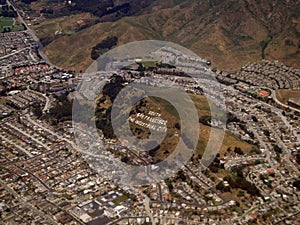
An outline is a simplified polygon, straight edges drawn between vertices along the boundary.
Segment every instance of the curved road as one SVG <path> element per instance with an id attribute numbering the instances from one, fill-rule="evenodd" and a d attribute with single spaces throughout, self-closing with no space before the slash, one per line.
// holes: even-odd
<path id="1" fill-rule="evenodd" d="M 271 90 L 271 96 L 278 105 L 279 103 L 279 105 L 284 107 L 287 108 L 291 109 L 300 113 L 300 110 L 298 109 L 285 104 L 284 104 L 277 99 L 276 92 L 275 90 Z"/>

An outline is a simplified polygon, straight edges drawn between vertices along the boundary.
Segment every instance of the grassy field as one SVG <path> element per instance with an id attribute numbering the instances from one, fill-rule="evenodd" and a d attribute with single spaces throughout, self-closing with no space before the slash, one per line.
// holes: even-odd
<path id="1" fill-rule="evenodd" d="M 291 98 L 300 98 L 300 90 L 277 90 L 276 92 L 276 96 L 278 100 L 284 104 L 288 104 L 288 100 Z"/>
<path id="2" fill-rule="evenodd" d="M 117 198 L 112 201 L 115 205 L 118 205 L 123 202 L 127 200 L 129 198 L 125 195 L 122 196 Z"/>
<path id="3" fill-rule="evenodd" d="M 207 100 L 205 96 L 193 95 L 192 93 L 190 96 L 196 107 L 198 111 L 199 116 L 209 116 L 210 114 L 210 107 Z"/>
<path id="4" fill-rule="evenodd" d="M 141 63 L 144 68 L 149 69 L 147 68 L 152 68 L 156 67 L 157 62 L 155 61 L 142 61 Z"/>
<path id="5" fill-rule="evenodd" d="M 219 153 L 221 157 L 226 153 L 228 148 L 231 148 L 232 150 L 236 147 L 238 147 L 242 149 L 244 153 L 249 153 L 255 146 L 241 140 L 229 132 L 225 132 L 224 139 L 222 143 L 220 150 L 219 148 Z M 221 131 L 202 124 L 200 124 L 200 134 L 197 148 L 196 149 L 196 154 L 198 154 L 202 155 L 207 146 L 211 131 L 212 131 L 217 133 L 217 137 L 219 132 L 221 136 Z"/>
<path id="6" fill-rule="evenodd" d="M 75 29 L 92 21 L 96 18 L 92 15 L 88 13 L 82 13 L 78 14 L 50 19 L 46 19 L 39 24 L 33 26 L 33 29 L 36 30 L 37 34 L 39 38 L 45 38 L 49 36 L 54 36 L 56 31 L 61 32 L 61 34 L 66 35 L 71 35 L 75 33 Z"/>
<path id="7" fill-rule="evenodd" d="M 13 25 L 12 32 L 23 31 L 24 30 L 24 26 L 22 25 L 15 25 L 14 27 Z"/>
<path id="8" fill-rule="evenodd" d="M 244 153 L 247 153 L 251 151 L 251 150 L 254 146 L 249 144 L 246 142 L 241 140 L 229 132 L 225 132 L 225 134 L 223 142 L 221 148 L 219 152 L 222 157 L 226 152 L 228 148 L 234 149 L 234 147 L 238 147 L 242 149 Z M 196 154 L 203 154 L 204 151 L 206 147 L 210 136 L 212 131 L 216 133 L 215 137 L 222 136 L 222 132 L 220 130 L 201 124 L 200 125 L 200 133 L 198 145 L 196 149 Z M 203 116 L 207 116 L 211 115 L 211 110 L 207 100 L 205 96 L 194 95 L 190 95 L 198 111 L 199 117 Z"/>
<path id="9" fill-rule="evenodd" d="M 11 18 L 0 18 L 0 32 L 3 32 L 4 31 L 4 27 L 8 27 L 13 25 L 13 19 Z"/>
<path id="10" fill-rule="evenodd" d="M 11 18 L 0 18 L 0 25 L 1 27 L 6 26 L 12 26 L 13 24 L 13 19 Z"/>
<path id="11" fill-rule="evenodd" d="M 10 27 L 13 28 L 9 31 L 12 32 L 23 31 L 25 28 L 17 19 L 14 25 L 13 24 L 14 22 L 12 18 L 0 18 L 0 32 L 4 32 L 4 28 L 6 27 Z"/>

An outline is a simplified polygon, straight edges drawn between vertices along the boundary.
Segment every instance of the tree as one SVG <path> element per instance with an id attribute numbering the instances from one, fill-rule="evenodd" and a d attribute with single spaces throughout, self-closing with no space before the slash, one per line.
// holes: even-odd
<path id="1" fill-rule="evenodd" d="M 274 144 L 273 147 L 275 152 L 279 153 L 280 155 L 282 152 L 282 148 L 280 147 L 276 144 Z"/>
<path id="2" fill-rule="evenodd" d="M 91 57 L 94 60 L 96 60 L 99 56 L 103 54 L 114 47 L 115 46 L 116 46 L 118 41 L 118 37 L 114 36 L 108 36 L 107 38 L 102 41 L 92 48 Z"/>
<path id="3" fill-rule="evenodd" d="M 170 179 L 166 179 L 165 181 L 167 186 L 168 186 L 169 191 L 172 192 L 174 188 L 171 180 Z"/>
<path id="4" fill-rule="evenodd" d="M 176 178 L 181 180 L 181 181 L 185 182 L 187 179 L 183 171 L 181 170 L 177 173 L 177 177 Z"/>
<path id="5" fill-rule="evenodd" d="M 234 152 L 240 155 L 243 155 L 244 153 L 241 148 L 237 147 L 235 147 L 234 150 Z"/>
<path id="6" fill-rule="evenodd" d="M 128 163 L 129 161 L 129 160 L 128 156 L 123 156 L 125 157 L 122 157 L 121 161 L 125 163 Z"/>
<path id="7" fill-rule="evenodd" d="M 297 180 L 293 182 L 293 186 L 295 186 L 298 190 L 299 192 L 300 190 L 300 180 Z"/>
<path id="8" fill-rule="evenodd" d="M 39 119 L 43 114 L 42 110 L 40 106 L 37 106 L 33 108 L 32 111 L 36 117 L 37 116 Z"/>
<path id="9" fill-rule="evenodd" d="M 226 176 L 223 180 L 227 181 L 229 184 L 231 188 L 238 188 L 242 189 L 246 191 L 250 194 L 252 195 L 259 196 L 260 194 L 259 190 L 257 189 L 255 185 L 247 181 L 244 176 L 243 173 L 244 166 L 240 166 L 233 169 L 232 174 Z"/>
<path id="10" fill-rule="evenodd" d="M 225 186 L 223 181 L 221 181 L 217 184 L 216 189 L 224 192 L 230 192 L 231 190 L 230 186 Z"/>

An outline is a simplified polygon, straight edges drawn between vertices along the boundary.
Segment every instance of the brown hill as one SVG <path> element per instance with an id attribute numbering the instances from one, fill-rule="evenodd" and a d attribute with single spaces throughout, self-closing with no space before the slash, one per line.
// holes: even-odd
<path id="1" fill-rule="evenodd" d="M 196 1 L 188 0 L 181 1 L 173 0 L 158 0 L 153 2 L 148 6 L 138 11 L 132 16 L 123 17 L 113 22 L 101 22 L 67 36 L 59 36 L 46 47 L 46 53 L 52 61 L 58 65 L 69 69 L 84 70 L 92 61 L 90 57 L 91 49 L 102 40 L 111 35 L 117 36 L 119 40 L 118 44 L 126 43 L 137 40 L 152 39 L 168 40 L 186 46 L 204 58 L 211 60 L 216 67 L 228 71 L 235 70 L 247 62 L 256 61 L 263 58 L 272 59 L 278 59 L 289 65 L 299 67 L 300 27 L 300 2 L 296 0 L 237 0 L 233 1 L 217 0 Z"/>

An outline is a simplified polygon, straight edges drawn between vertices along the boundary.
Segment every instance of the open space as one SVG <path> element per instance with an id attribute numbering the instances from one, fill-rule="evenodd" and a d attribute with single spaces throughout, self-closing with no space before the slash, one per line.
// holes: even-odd
<path id="1" fill-rule="evenodd" d="M 277 90 L 276 92 L 276 96 L 278 100 L 284 104 L 288 104 L 288 100 L 291 98 L 300 98 L 300 90 Z"/>

